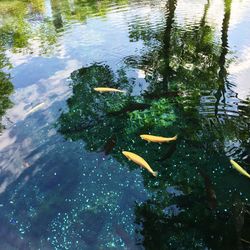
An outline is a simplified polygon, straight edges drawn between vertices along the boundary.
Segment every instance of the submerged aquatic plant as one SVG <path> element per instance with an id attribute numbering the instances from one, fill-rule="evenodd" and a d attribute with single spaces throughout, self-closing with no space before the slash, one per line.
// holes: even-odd
<path id="1" fill-rule="evenodd" d="M 135 111 L 130 113 L 129 116 L 129 121 L 131 125 L 131 126 L 127 128 L 128 130 L 132 129 L 134 132 L 141 129 L 146 128 L 156 128 L 158 127 L 165 128 L 172 125 L 175 122 L 176 118 L 173 107 L 167 99 L 163 98 L 160 99 L 156 101 L 153 101 L 150 108 L 143 111 Z"/>

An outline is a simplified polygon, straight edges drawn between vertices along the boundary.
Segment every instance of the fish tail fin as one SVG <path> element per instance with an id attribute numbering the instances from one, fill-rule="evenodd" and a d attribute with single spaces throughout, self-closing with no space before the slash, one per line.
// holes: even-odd
<path id="1" fill-rule="evenodd" d="M 158 175 L 158 171 L 153 171 L 153 173 L 152 173 L 154 177 L 157 177 Z"/>
<path id="2" fill-rule="evenodd" d="M 175 141 L 178 137 L 178 135 L 175 135 L 173 138 Z"/>

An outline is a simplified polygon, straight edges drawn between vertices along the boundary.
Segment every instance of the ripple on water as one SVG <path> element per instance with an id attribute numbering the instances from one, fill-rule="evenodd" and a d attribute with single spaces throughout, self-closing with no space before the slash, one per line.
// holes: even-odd
<path id="1" fill-rule="evenodd" d="M 224 4 L 232 1 L 183 0 L 164 1 L 160 0 L 104 1 L 46 1 L 44 13 L 34 14 L 28 8 L 24 18 L 30 26 L 27 47 L 24 40 L 21 48 L 10 49 L 15 40 L 9 39 L 12 33 L 20 38 L 22 33 L 14 29 L 7 33 L 7 55 L 14 67 L 10 72 L 14 83 L 19 84 L 13 97 L 14 107 L 6 119 L 7 128 L 1 136 L 0 169 L 0 212 L 0 240 L 5 249 L 18 248 L 29 249 L 27 242 L 35 249 L 136 249 L 135 244 L 137 229 L 152 241 L 164 244 L 175 230 L 160 232 L 164 239 L 159 241 L 159 234 L 150 231 L 166 226 L 166 219 L 171 218 L 179 220 L 179 215 L 185 215 L 185 220 L 169 225 L 185 234 L 191 230 L 182 230 L 182 225 L 194 214 L 191 222 L 195 224 L 200 214 L 213 216 L 217 213 L 205 209 L 204 186 L 198 173 L 198 168 L 205 167 L 216 191 L 219 206 L 236 194 L 245 198 L 248 194 L 247 181 L 230 169 L 228 158 L 232 158 L 244 166 L 250 164 L 249 129 L 250 117 L 249 98 L 240 99 L 236 87 L 240 79 L 239 72 L 248 71 L 248 56 L 239 61 L 227 72 L 234 48 L 234 40 L 249 41 L 247 30 L 249 19 L 246 10 L 247 2 L 233 1 L 228 31 L 225 24 Z M 81 116 L 85 111 L 81 107 L 94 106 L 93 113 L 86 114 L 87 120 L 95 116 L 100 100 L 96 95 L 89 106 L 84 106 L 92 95 L 90 86 L 86 95 L 81 91 L 90 83 L 105 79 L 105 73 L 99 77 L 98 71 L 92 73 L 81 70 L 97 62 L 108 67 L 111 75 L 115 77 L 118 68 L 123 81 L 133 93 L 125 100 L 134 99 L 147 106 L 153 100 L 157 107 L 163 86 L 172 91 L 171 101 L 163 102 L 172 108 L 177 121 L 173 127 L 155 130 L 160 133 L 184 132 L 177 141 L 173 154 L 162 161 L 154 162 L 162 150 L 169 153 L 169 145 L 151 145 L 141 141 L 137 144 L 138 134 L 154 130 L 159 120 L 155 117 L 154 127 L 143 127 L 134 134 L 129 132 L 129 113 L 117 116 L 107 128 L 104 114 L 86 130 L 76 112 Z M 120 159 L 120 150 L 124 147 L 143 153 L 161 173 L 155 181 L 144 171 Z M 117 131 L 121 132 L 117 139 L 120 149 L 116 148 L 106 157 L 93 146 L 108 129 L 112 132 L 121 120 Z M 69 113 L 69 119 L 65 126 L 71 133 L 59 133 L 55 127 L 61 113 Z M 181 210 L 168 199 L 189 197 L 190 208 Z M 27 115 L 33 104 L 46 101 L 46 108 Z M 145 205 L 146 209 L 140 213 L 136 209 L 138 204 Z M 194 235 L 203 235 L 199 224 Z M 182 237 L 177 236 L 177 246 L 181 248 Z M 134 222 L 138 217 L 142 221 L 136 226 Z M 113 95 L 110 104 L 119 99 Z M 79 77 L 71 73 L 79 69 Z M 244 34 L 235 38 L 236 31 Z M 66 78 L 77 77 L 76 82 Z M 244 97 L 249 94 L 244 87 Z M 230 209 L 226 207 L 225 212 L 227 216 Z M 74 102 L 76 94 L 80 98 Z M 249 53 L 247 48 L 242 54 Z M 157 222 L 158 227 L 151 226 Z M 21 24 L 18 18 L 17 27 Z M 149 206 L 151 199 L 154 205 Z"/>

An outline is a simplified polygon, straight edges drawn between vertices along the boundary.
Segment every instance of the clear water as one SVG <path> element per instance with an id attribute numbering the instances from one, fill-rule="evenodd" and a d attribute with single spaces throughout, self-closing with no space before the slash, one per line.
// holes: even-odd
<path id="1" fill-rule="evenodd" d="M 250 83 L 250 1 L 232 0 L 185 1 L 181 0 L 155 1 L 145 0 L 107 0 L 103 1 L 87 0 L 5 0 L 0 2 L 0 209 L 0 250 L 21 249 L 212 249 L 250 249 L 250 180 L 232 168 L 229 159 L 233 159 L 250 173 Z M 129 161 L 121 154 L 122 150 L 132 151 L 142 156 L 158 174 L 156 178 L 144 169 Z M 138 135 L 147 133 L 169 137 L 179 135 L 176 142 L 160 144 L 143 141 Z M 92 89 L 103 85 L 127 90 L 126 94 L 113 93 L 99 94 Z"/>

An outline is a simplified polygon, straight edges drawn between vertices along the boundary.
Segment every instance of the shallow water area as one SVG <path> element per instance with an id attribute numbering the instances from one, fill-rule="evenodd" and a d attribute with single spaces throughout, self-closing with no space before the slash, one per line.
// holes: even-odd
<path id="1" fill-rule="evenodd" d="M 250 202 L 249 179 L 232 167 L 229 160 L 233 159 L 250 173 L 250 84 L 250 1 L 230 0 L 187 1 L 179 0 L 130 0 L 85 1 L 77 0 L 32 0 L 0 1 L 0 249 L 154 249 L 250 249 Z M 122 150 L 134 152 L 144 158 L 158 175 L 154 177 L 151 173 L 124 157 Z M 170 137 L 177 135 L 177 140 L 167 143 L 150 143 L 140 138 L 141 133 Z M 94 88 L 103 86 L 125 90 L 127 93 L 98 93 Z"/>

